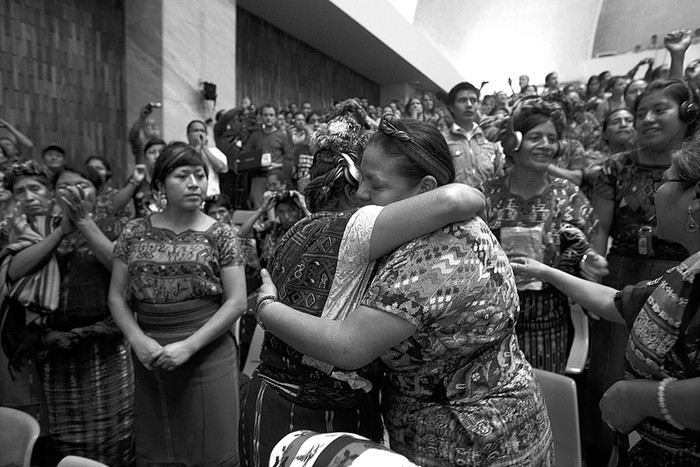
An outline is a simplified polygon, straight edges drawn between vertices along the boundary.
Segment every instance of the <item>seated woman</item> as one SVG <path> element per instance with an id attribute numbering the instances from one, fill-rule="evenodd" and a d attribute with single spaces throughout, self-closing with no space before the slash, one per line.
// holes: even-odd
<path id="1" fill-rule="evenodd" d="M 102 182 L 98 174 L 89 166 L 66 164 L 54 174 L 52 185 L 63 216 L 36 216 L 27 226 L 37 241 L 27 241 L 22 248 L 16 249 L 10 258 L 7 277 L 11 284 L 19 284 L 38 270 L 46 268 L 40 293 L 42 301 L 26 307 L 27 320 L 31 319 L 29 336 L 36 338 L 24 344 L 25 357 L 36 359 L 49 415 L 50 436 L 53 447 L 63 456 L 73 454 L 87 457 L 112 466 L 129 466 L 133 461 L 133 373 L 127 344 L 108 313 L 107 302 L 114 237 L 107 237 L 100 225 L 106 220 L 97 216 L 95 210 L 97 193 Z M 29 186 L 20 181 L 14 184 L 17 194 L 24 188 L 28 207 L 38 207 L 40 187 L 35 179 Z"/>
<path id="2" fill-rule="evenodd" d="M 549 168 L 558 156 L 560 136 L 565 121 L 561 107 L 538 97 L 519 101 L 511 117 L 512 121 L 502 123 L 504 129 L 497 138 L 503 143 L 505 153 L 513 163 L 509 174 L 487 181 L 482 188 L 487 199 L 488 224 L 508 254 L 527 254 L 569 272 L 577 272 L 579 262 L 590 248 L 587 239 L 595 225 L 590 204 L 577 187 L 567 180 L 549 175 Z M 568 299 L 552 285 L 517 278 L 521 313 L 516 328 L 520 346 L 530 363 L 535 367 L 562 374 L 564 373 L 573 336 L 573 327 Z"/>
<path id="3" fill-rule="evenodd" d="M 594 282 L 585 281 L 530 259 L 514 258 L 512 264 L 516 273 L 532 276 L 550 283 L 586 308 L 604 319 L 626 326 L 631 334 L 626 344 L 624 380 L 615 383 L 603 395 L 600 404 L 603 419 L 611 430 L 625 435 L 635 429 L 642 438 L 630 451 L 630 466 L 651 466 L 660 467 L 700 465 L 700 406 L 697 402 L 700 391 L 700 278 L 700 158 L 700 140 L 695 139 L 685 143 L 680 151 L 673 155 L 671 166 L 654 185 L 657 210 L 657 235 L 683 245 L 691 254 L 679 265 L 670 269 L 657 279 L 627 286 L 620 291 Z"/>
<path id="4" fill-rule="evenodd" d="M 553 465 L 552 437 L 542 395 L 527 361 L 519 349 L 514 329 L 518 311 L 516 285 L 504 253 L 482 219 L 475 219 L 454 223 L 404 244 L 387 258 L 360 299 L 359 306 L 342 311 L 343 320 L 328 319 L 297 311 L 277 301 L 276 288 L 265 270 L 257 310 L 258 320 L 273 334 L 304 354 L 344 369 L 358 369 L 380 356 L 386 367 L 381 405 L 392 449 L 421 466 L 497 464 L 502 465 Z M 358 200 L 382 206 L 423 194 L 429 200 L 436 190 L 455 179 L 449 147 L 436 128 L 431 124 L 384 115 L 378 131 L 371 136 L 362 158 L 362 179 L 357 192 Z"/>

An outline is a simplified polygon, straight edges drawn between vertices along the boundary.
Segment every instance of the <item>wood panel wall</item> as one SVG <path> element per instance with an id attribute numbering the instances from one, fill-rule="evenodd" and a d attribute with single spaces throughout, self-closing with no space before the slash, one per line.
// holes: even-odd
<path id="1" fill-rule="evenodd" d="M 258 107 L 267 102 L 283 107 L 295 102 L 300 108 L 302 102 L 308 101 L 319 110 L 328 109 L 334 100 L 341 100 L 350 97 L 367 97 L 370 103 L 378 103 L 380 86 L 375 83 L 266 22 L 239 7 L 237 11 L 236 70 L 236 86 L 239 104 L 242 96 L 249 96 Z"/>
<path id="2" fill-rule="evenodd" d="M 125 127 L 123 70 L 124 64 L 124 11 L 122 0 L 0 0 L 0 117 L 9 121 L 34 142 L 33 154 L 24 155 L 39 158 L 43 147 L 54 142 L 64 147 L 69 161 L 81 162 L 91 155 L 107 155 L 115 173 L 120 173 L 126 165 L 125 156 L 128 152 Z"/>

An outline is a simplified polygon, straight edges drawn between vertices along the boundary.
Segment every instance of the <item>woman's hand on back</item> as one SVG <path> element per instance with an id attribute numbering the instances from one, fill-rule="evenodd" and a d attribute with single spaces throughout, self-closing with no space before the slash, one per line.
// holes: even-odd
<path id="1" fill-rule="evenodd" d="M 547 267 L 546 265 L 536 260 L 522 256 L 509 257 L 511 266 L 515 274 L 530 277 L 537 279 L 542 280 Z"/>

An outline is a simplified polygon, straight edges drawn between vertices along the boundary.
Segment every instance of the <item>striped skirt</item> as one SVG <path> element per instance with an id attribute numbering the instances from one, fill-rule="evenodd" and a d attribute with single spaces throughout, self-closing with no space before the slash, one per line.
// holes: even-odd
<path id="1" fill-rule="evenodd" d="M 520 305 L 520 311 L 516 325 L 516 332 L 520 349 L 533 367 L 564 375 L 573 338 L 574 329 L 567 297 L 551 286 L 542 291 L 530 290 L 519 291 Z"/>
<path id="2" fill-rule="evenodd" d="M 39 362 L 38 366 L 49 415 L 49 427 L 52 444 L 61 455 L 77 455 L 93 459 L 113 467 L 131 465 L 134 459 L 133 442 L 134 409 L 133 404 L 134 387 L 132 365 L 127 345 L 123 341 L 113 342 L 109 341 L 90 344 L 71 351 L 54 351 L 44 360 Z"/>
<path id="3" fill-rule="evenodd" d="M 364 404 L 355 409 L 337 410 L 327 410 L 322 407 L 310 408 L 295 403 L 281 396 L 272 384 L 262 378 L 256 373 L 251 380 L 242 413 L 241 424 L 241 457 L 243 464 L 252 467 L 267 467 L 272 450 L 279 441 L 290 433 L 299 430 L 309 430 L 320 433 L 341 432 L 355 433 L 380 442 L 383 433 L 378 402 L 375 397 L 367 397 Z"/>

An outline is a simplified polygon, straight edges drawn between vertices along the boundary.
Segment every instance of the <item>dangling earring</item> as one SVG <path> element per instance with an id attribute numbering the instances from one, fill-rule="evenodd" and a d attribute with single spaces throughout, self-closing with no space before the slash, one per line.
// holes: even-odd
<path id="1" fill-rule="evenodd" d="M 160 203 L 161 209 L 165 209 L 167 206 L 167 197 L 165 193 L 161 191 L 160 196 Z"/>
<path id="2" fill-rule="evenodd" d="M 690 204 L 687 210 L 688 216 L 688 220 L 685 227 L 686 231 L 692 233 L 697 232 L 700 230 L 700 226 L 695 220 L 692 215 L 691 208 Z"/>

